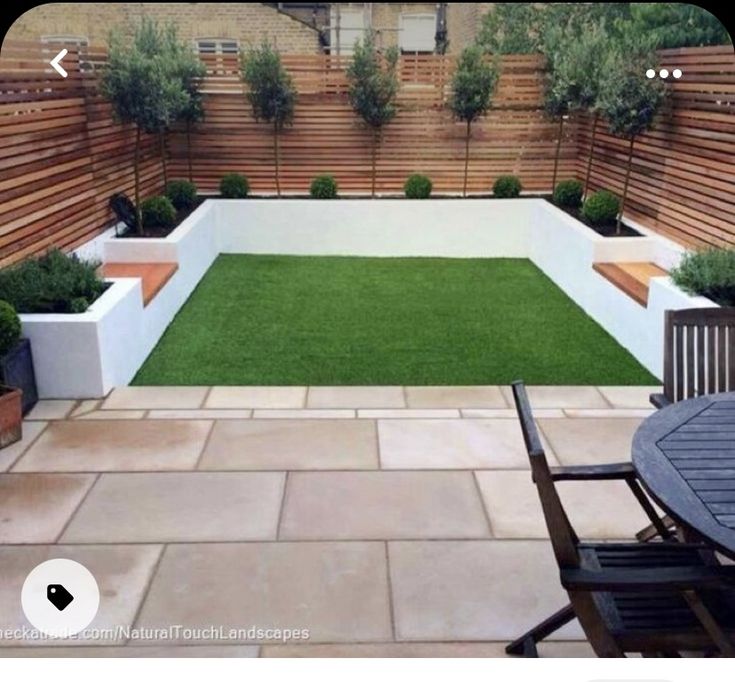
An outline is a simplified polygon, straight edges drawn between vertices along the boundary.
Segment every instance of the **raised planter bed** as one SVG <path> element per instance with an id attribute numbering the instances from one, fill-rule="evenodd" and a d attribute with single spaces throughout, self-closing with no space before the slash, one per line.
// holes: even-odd
<path id="1" fill-rule="evenodd" d="M 651 278 L 647 306 L 642 306 L 593 269 L 594 263 L 651 262 L 667 270 L 679 260 L 683 250 L 658 235 L 607 239 L 540 198 L 408 201 L 404 199 L 317 201 L 309 199 L 281 199 L 207 200 L 166 238 L 115 238 L 109 234 L 84 251 L 101 254 L 106 263 L 172 263 L 179 268 L 145 307 L 140 279 L 111 279 L 112 286 L 82 315 L 21 315 L 24 333 L 31 339 L 40 397 L 101 397 L 115 386 L 129 383 L 191 292 L 219 253 L 285 254 L 290 255 L 409 256 L 473 258 L 528 258 L 657 377 L 662 367 L 663 310 L 716 305 L 709 300 L 684 294 L 665 277 Z"/>

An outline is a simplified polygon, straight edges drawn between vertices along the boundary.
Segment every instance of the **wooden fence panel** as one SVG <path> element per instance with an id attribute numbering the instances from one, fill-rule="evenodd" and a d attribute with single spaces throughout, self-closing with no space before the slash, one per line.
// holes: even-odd
<path id="1" fill-rule="evenodd" d="M 0 56 L 0 266 L 54 246 L 72 249 L 109 226 L 113 219 L 107 203 L 114 192 L 133 193 L 134 128 L 114 123 L 110 107 L 97 92 L 97 74 L 105 59 L 105 49 L 93 47 L 79 52 L 71 45 L 63 63 L 70 76 L 62 80 L 47 64 L 62 45 L 5 41 Z M 654 129 L 636 141 L 628 215 L 686 245 L 735 244 L 735 60 L 731 46 L 661 51 L 661 65 L 683 69 L 684 78 L 672 82 L 671 104 Z M 346 70 L 350 58 L 316 55 L 287 55 L 282 59 L 299 92 L 294 123 L 281 134 L 281 186 L 285 193 L 306 193 L 311 179 L 319 173 L 334 173 L 343 193 L 364 194 L 370 187 L 371 135 L 349 108 Z M 464 158 L 464 124 L 454 121 L 446 107 L 454 61 L 449 56 L 402 56 L 399 65 L 400 90 L 397 116 L 384 130 L 377 158 L 378 192 L 398 193 L 410 172 L 424 172 L 432 178 L 436 192 L 456 193 L 461 189 Z M 490 113 L 473 125 L 468 189 L 474 194 L 488 193 L 496 176 L 508 173 L 519 175 L 527 192 L 549 192 L 558 127 L 543 114 L 543 60 L 537 54 L 504 57 L 501 77 Z M 235 171 L 247 175 L 256 194 L 275 191 L 271 127 L 253 120 L 235 55 L 202 55 L 209 73 L 204 82 L 206 120 L 193 129 L 191 144 L 195 182 L 203 192 L 216 192 L 222 174 Z M 609 135 L 601 122 L 593 155 L 592 187 L 621 191 L 628 143 Z M 590 148 L 590 118 L 576 117 L 566 122 L 558 178 L 583 177 Z M 163 189 L 158 141 L 144 135 L 141 174 L 143 197 Z M 187 137 L 181 129 L 168 134 L 169 176 L 187 177 Z"/>
<path id="2" fill-rule="evenodd" d="M 652 131 L 636 139 L 628 203 L 626 214 L 645 225 L 689 246 L 735 244 L 735 68 L 735 57 L 732 46 L 715 47 L 666 50 L 660 52 L 660 65 L 671 71 L 678 67 L 684 73 L 679 81 L 669 77 L 672 100 Z M 622 191 L 627 157 L 627 141 L 608 135 L 605 124 L 600 121 L 594 149 L 591 182 L 593 190 L 604 187 L 618 192 Z M 579 125 L 578 176 L 584 177 L 591 142 L 591 120 L 587 116 Z"/>

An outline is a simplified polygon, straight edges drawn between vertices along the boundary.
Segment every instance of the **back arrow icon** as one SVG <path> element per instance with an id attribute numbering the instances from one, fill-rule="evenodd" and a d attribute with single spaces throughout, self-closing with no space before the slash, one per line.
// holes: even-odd
<path id="1" fill-rule="evenodd" d="M 66 70 L 60 65 L 60 61 L 67 55 L 68 51 L 67 49 L 63 49 L 50 61 L 50 65 L 64 78 L 66 78 L 68 74 Z"/>

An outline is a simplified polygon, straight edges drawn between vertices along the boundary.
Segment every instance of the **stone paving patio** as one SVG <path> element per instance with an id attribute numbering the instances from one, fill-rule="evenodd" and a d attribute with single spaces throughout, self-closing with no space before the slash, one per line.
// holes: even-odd
<path id="1" fill-rule="evenodd" d="M 45 646 L 0 640 L 0 655 L 91 655 L 318 656 L 501 656 L 506 642 L 564 604 L 508 387 L 132 387 L 117 389 L 103 401 L 42 401 L 27 418 L 23 440 L 0 453 L 0 629 L 25 625 L 18 594 L 28 571 L 48 557 L 71 557 L 86 565 L 96 576 L 103 596 L 94 627 L 200 626 L 309 628 L 309 643 L 198 642 L 150 643 L 115 641 L 103 645 Z M 658 387 L 530 387 L 529 392 L 551 460 L 565 465 L 629 460 L 632 434 L 650 410 L 648 395 Z M 584 538 L 629 538 L 647 522 L 623 483 L 561 483 L 572 522 Z M 592 654 L 575 623 L 540 648 L 545 656 L 584 656 Z"/>

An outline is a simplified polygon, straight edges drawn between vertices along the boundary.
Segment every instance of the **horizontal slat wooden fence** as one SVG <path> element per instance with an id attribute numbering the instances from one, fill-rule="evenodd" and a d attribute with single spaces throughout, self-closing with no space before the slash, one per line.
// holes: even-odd
<path id="1" fill-rule="evenodd" d="M 284 192 L 307 192 L 311 179 L 319 173 L 333 173 L 342 191 L 364 194 L 370 187 L 371 133 L 353 113 L 348 102 L 347 58 L 285 55 L 282 59 L 299 93 L 294 121 L 281 135 L 281 185 Z M 437 192 L 456 192 L 461 189 L 464 163 L 465 125 L 454 121 L 446 106 L 454 58 L 438 56 L 403 56 L 399 64 L 398 116 L 385 127 L 377 157 L 377 191 L 399 193 L 407 176 L 415 171 L 430 174 Z M 488 193 L 496 176 L 510 172 L 522 177 L 525 189 L 537 192 L 549 189 L 555 150 L 556 126 L 541 110 L 543 63 L 539 55 L 505 57 L 492 111 L 473 127 L 468 191 Z M 254 120 L 239 75 L 236 55 L 204 57 L 211 75 L 206 85 L 205 120 L 191 137 L 195 180 L 202 189 L 215 190 L 224 171 L 237 171 L 247 175 L 255 192 L 273 191 L 274 161 L 272 127 Z M 186 136 L 174 134 L 168 139 L 176 174 L 186 174 Z M 575 172 L 576 144 L 570 125 L 563 150 L 560 173 L 570 175 Z"/>
<path id="2" fill-rule="evenodd" d="M 668 78 L 671 96 L 666 110 L 652 130 L 636 139 L 626 215 L 684 244 L 735 244 L 735 55 L 731 46 L 660 50 L 660 66 L 669 69 L 680 68 L 683 74 L 680 80 Z M 595 143 L 591 179 L 592 189 L 604 187 L 618 192 L 622 191 L 626 166 L 628 142 L 609 135 L 604 122 L 599 122 Z M 587 117 L 579 126 L 578 177 L 584 177 L 591 140 L 591 118 Z"/>
<path id="3" fill-rule="evenodd" d="M 119 191 L 133 194 L 134 130 L 113 122 L 110 107 L 97 93 L 94 73 L 89 67 L 89 54 L 80 55 L 77 46 L 4 41 L 0 54 L 0 266 L 53 247 L 72 248 L 83 243 L 110 225 L 113 217 L 108 206 L 110 195 Z M 141 179 L 144 196 L 161 190 L 160 158 L 156 141 L 146 136 L 142 149 Z M 69 76 L 64 80 L 47 64 L 63 46 L 70 52 L 61 62 Z"/>
<path id="4" fill-rule="evenodd" d="M 105 60 L 104 48 L 86 48 L 80 55 L 73 46 L 63 63 L 70 76 L 62 80 L 47 64 L 62 45 L 5 41 L 0 60 L 0 266 L 56 245 L 71 249 L 112 224 L 108 197 L 117 190 L 133 195 L 133 129 L 114 123 L 110 108 L 97 93 L 97 72 Z M 735 144 L 735 62 L 732 49 L 717 47 L 662 51 L 662 65 L 683 68 L 683 79 L 673 82 L 671 105 L 654 130 L 636 141 L 629 215 L 685 244 L 735 243 L 735 171 L 731 163 Z M 317 55 L 286 55 L 283 59 L 299 93 L 294 122 L 281 136 L 281 186 L 285 193 L 305 193 L 315 174 L 333 173 L 343 193 L 366 193 L 370 184 L 370 134 L 350 110 L 345 71 L 349 58 Z M 459 192 L 462 181 L 465 125 L 454 121 L 446 107 L 453 64 L 450 56 L 402 56 L 399 67 L 401 85 L 398 116 L 385 129 L 378 156 L 378 191 L 388 193 L 400 192 L 406 176 L 416 171 L 430 174 L 437 192 Z M 473 125 L 469 182 L 471 193 L 487 193 L 498 174 L 517 173 L 529 193 L 550 191 L 557 126 L 542 113 L 543 63 L 538 55 L 504 57 L 500 82 L 489 114 Z M 271 127 L 253 119 L 240 76 L 236 56 L 203 55 L 209 73 L 204 84 L 206 118 L 190 135 L 195 183 L 204 191 L 216 191 L 221 175 L 234 171 L 248 175 L 255 193 L 275 191 Z M 593 155 L 592 186 L 621 189 L 627 143 L 609 135 L 601 122 Z M 559 177 L 584 176 L 590 140 L 590 120 L 581 116 L 566 122 Z M 162 178 L 157 141 L 144 135 L 142 175 L 144 197 L 161 190 Z M 177 129 L 168 135 L 169 177 L 187 177 L 187 135 Z"/>

